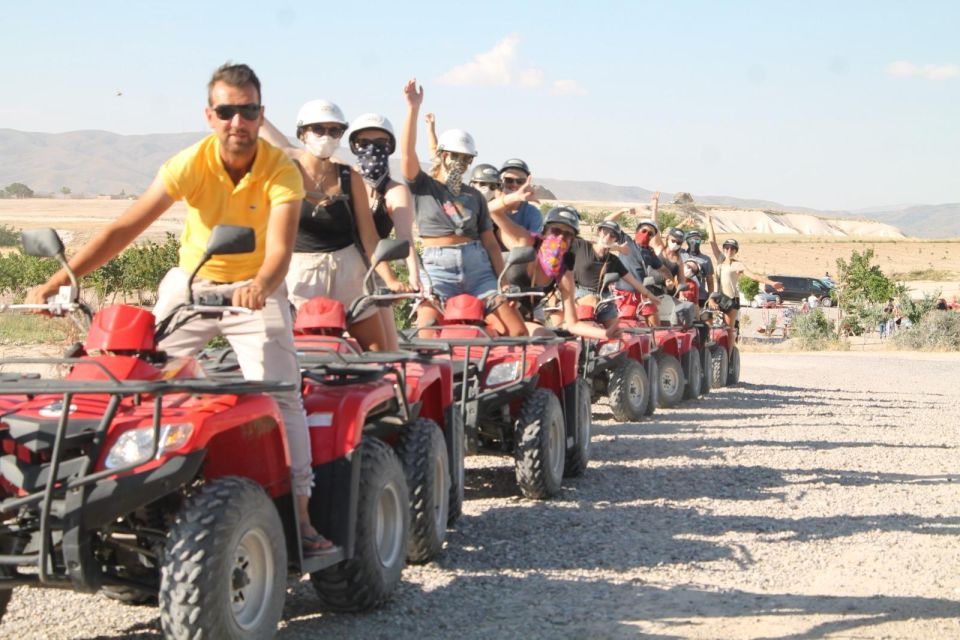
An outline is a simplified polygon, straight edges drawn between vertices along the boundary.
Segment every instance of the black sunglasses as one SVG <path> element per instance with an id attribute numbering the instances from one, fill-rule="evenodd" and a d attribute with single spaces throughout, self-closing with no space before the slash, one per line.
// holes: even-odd
<path id="1" fill-rule="evenodd" d="M 551 226 L 546 229 L 545 232 L 547 235 L 551 235 L 560 236 L 566 238 L 571 241 L 576 238 L 576 234 L 571 231 L 558 226 Z"/>
<path id="2" fill-rule="evenodd" d="M 227 104 L 214 106 L 213 109 L 220 120 L 228 121 L 232 119 L 239 113 L 244 120 L 253 121 L 259 118 L 261 111 L 261 105 L 253 103 L 248 104 L 238 105 Z"/>
<path id="3" fill-rule="evenodd" d="M 526 183 L 526 178 L 503 177 L 502 180 L 504 184 L 514 186 L 521 186 Z"/>
<path id="4" fill-rule="evenodd" d="M 389 139 L 380 138 L 374 139 L 362 138 L 358 138 L 354 141 L 354 145 L 359 148 L 370 146 L 374 146 L 383 149 L 387 149 L 390 145 Z"/>
<path id="5" fill-rule="evenodd" d="M 328 135 L 334 138 L 340 138 L 346 130 L 346 126 L 338 125 L 307 124 L 303 126 L 302 129 L 313 133 L 318 136 Z"/>

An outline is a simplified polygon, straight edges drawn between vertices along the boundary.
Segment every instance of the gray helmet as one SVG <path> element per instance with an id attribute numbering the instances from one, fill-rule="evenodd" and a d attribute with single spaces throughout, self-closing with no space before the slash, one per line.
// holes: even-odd
<path id="1" fill-rule="evenodd" d="M 578 236 L 580 229 L 580 219 L 577 210 L 570 206 L 564 205 L 550 209 L 544 219 L 541 231 L 549 224 L 562 224 L 571 227 Z"/>
<path id="2" fill-rule="evenodd" d="M 667 230 L 667 234 L 668 238 L 674 240 L 677 244 L 682 244 L 684 240 L 684 232 L 677 228 L 672 227 Z"/>
<path id="3" fill-rule="evenodd" d="M 729 239 L 724 241 L 722 247 L 725 249 L 731 247 L 739 251 L 739 245 L 736 239 Z"/>
<path id="4" fill-rule="evenodd" d="M 501 183 L 501 181 L 499 172 L 494 165 L 484 163 L 476 166 L 473 170 L 471 174 L 470 182 L 486 183 L 495 185 L 499 187 Z"/>
<path id="5" fill-rule="evenodd" d="M 606 220 L 599 223 L 596 227 L 598 231 L 602 229 L 608 231 L 616 238 L 618 242 L 622 242 L 623 237 L 623 233 L 621 228 L 617 222 L 610 220 Z"/>
<path id="6" fill-rule="evenodd" d="M 685 239 L 688 243 L 691 241 L 702 242 L 702 233 L 698 230 L 692 230 L 686 233 Z"/>
<path id="7" fill-rule="evenodd" d="M 639 221 L 637 228 L 638 230 L 642 226 L 651 226 L 659 235 L 659 228 L 657 224 L 651 219 L 644 219 Z"/>
<path id="8" fill-rule="evenodd" d="M 505 161 L 502 166 L 499 172 L 501 174 L 505 171 L 512 169 L 521 171 L 528 176 L 532 173 L 531 172 L 526 162 L 517 158 L 513 158 Z"/>

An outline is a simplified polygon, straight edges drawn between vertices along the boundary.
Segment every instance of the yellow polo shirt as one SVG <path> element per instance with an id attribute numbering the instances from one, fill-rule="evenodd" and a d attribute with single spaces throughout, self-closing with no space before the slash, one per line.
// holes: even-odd
<path id="1" fill-rule="evenodd" d="M 235 185 L 223 166 L 220 154 L 220 143 L 213 134 L 175 155 L 162 166 L 159 173 L 168 194 L 176 200 L 184 200 L 188 210 L 185 227 L 180 239 L 179 267 L 191 273 L 203 256 L 212 228 L 219 223 L 251 227 L 256 233 L 256 248 L 253 253 L 217 256 L 208 261 L 199 272 L 199 277 L 221 282 L 234 282 L 255 277 L 264 259 L 268 221 L 272 207 L 305 197 L 300 172 L 285 153 L 261 139 L 257 143 L 255 160 L 249 172 Z"/>

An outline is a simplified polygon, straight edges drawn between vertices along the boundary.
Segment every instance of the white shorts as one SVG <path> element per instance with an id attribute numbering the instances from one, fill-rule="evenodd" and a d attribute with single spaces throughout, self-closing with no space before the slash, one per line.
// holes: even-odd
<path id="1" fill-rule="evenodd" d="M 337 300 L 349 309 L 354 300 L 364 293 L 363 278 L 367 270 L 367 265 L 357 248 L 352 245 L 333 252 L 309 253 L 293 253 L 286 278 L 289 300 L 297 309 L 311 298 L 322 296 Z M 376 311 L 376 306 L 368 306 L 358 317 L 350 320 L 356 322 L 370 318 Z"/>

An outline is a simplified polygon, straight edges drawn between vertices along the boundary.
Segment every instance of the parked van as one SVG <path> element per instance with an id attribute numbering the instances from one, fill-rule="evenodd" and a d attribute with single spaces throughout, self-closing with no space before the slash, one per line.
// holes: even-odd
<path id="1" fill-rule="evenodd" d="M 782 283 L 784 287 L 783 291 L 778 292 L 768 285 L 763 286 L 766 292 L 778 295 L 784 301 L 795 301 L 799 302 L 808 299 L 811 294 L 816 296 L 822 306 L 832 306 L 831 292 L 833 285 L 818 278 L 798 276 L 774 275 L 768 275 L 771 280 Z"/>

